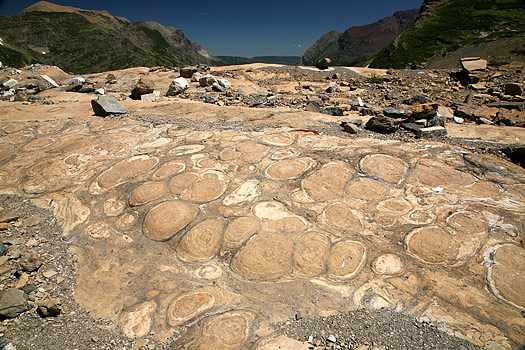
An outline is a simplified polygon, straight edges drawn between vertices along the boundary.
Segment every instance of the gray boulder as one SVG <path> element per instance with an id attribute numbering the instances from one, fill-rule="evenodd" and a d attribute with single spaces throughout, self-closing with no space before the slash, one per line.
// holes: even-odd
<path id="1" fill-rule="evenodd" d="M 155 89 L 152 93 L 148 94 L 141 95 L 141 100 L 144 101 L 153 102 L 157 100 L 160 96 L 160 92 L 156 90 Z"/>
<path id="2" fill-rule="evenodd" d="M 191 77 L 191 82 L 199 82 L 199 81 L 202 76 L 202 74 L 198 72 L 195 72 Z"/>
<path id="3" fill-rule="evenodd" d="M 96 100 L 92 100 L 91 103 L 94 114 L 98 116 L 108 116 L 112 114 L 125 114 L 126 110 L 120 105 L 115 97 L 107 95 L 102 95 Z"/>
<path id="4" fill-rule="evenodd" d="M 175 96 L 181 93 L 190 87 L 186 79 L 182 77 L 178 78 L 174 79 L 171 83 L 166 94 L 166 96 Z"/>
<path id="5" fill-rule="evenodd" d="M 12 318 L 16 317 L 27 310 L 27 304 L 25 296 L 23 291 L 16 288 L 11 288 L 0 292 L 0 318 Z"/>
<path id="6" fill-rule="evenodd" d="M 336 92 L 340 92 L 341 90 L 336 82 L 330 82 L 329 86 L 327 87 L 325 91 L 329 93 Z"/>
<path id="7" fill-rule="evenodd" d="M 218 84 L 223 87 L 227 90 L 232 88 L 232 84 L 226 79 L 217 79 Z"/>
<path id="8" fill-rule="evenodd" d="M 37 312 L 40 316 L 44 318 L 49 317 L 53 317 L 58 316 L 61 312 L 61 304 L 59 300 L 55 298 L 50 298 L 38 302 L 37 305 L 38 305 Z"/>

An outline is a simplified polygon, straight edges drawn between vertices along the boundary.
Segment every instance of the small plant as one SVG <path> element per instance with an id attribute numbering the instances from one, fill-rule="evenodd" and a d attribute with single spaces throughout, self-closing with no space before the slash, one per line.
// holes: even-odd
<path id="1" fill-rule="evenodd" d="M 369 83 L 378 84 L 382 84 L 384 82 L 384 78 L 379 77 L 374 74 L 375 75 L 373 75 L 367 79 Z"/>

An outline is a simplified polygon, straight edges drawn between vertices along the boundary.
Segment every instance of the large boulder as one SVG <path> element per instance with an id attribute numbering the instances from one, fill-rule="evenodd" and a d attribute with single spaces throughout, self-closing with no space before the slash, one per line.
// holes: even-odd
<path id="1" fill-rule="evenodd" d="M 39 91 L 44 91 L 53 88 L 57 88 L 60 86 L 54 80 L 46 75 L 39 75 L 37 78 L 37 86 Z"/>
<path id="2" fill-rule="evenodd" d="M 184 78 L 188 78 L 191 79 L 194 73 L 198 72 L 200 70 L 196 67 L 182 67 L 184 68 L 180 68 L 180 76 Z"/>
<path id="3" fill-rule="evenodd" d="M 504 91 L 506 95 L 518 95 L 518 96 L 522 95 L 523 91 L 521 86 L 519 84 L 513 83 L 508 83 L 504 85 Z"/>
<path id="4" fill-rule="evenodd" d="M 393 119 L 388 117 L 382 116 L 375 116 L 371 118 L 366 124 L 365 129 L 373 131 L 384 134 L 390 134 L 396 132 L 398 128 Z"/>
<path id="5" fill-rule="evenodd" d="M 325 57 L 325 58 L 320 59 L 317 63 L 317 68 L 322 69 L 328 69 L 330 67 L 331 63 L 332 62 L 330 58 Z"/>
<path id="6" fill-rule="evenodd" d="M 154 86 L 153 82 L 149 79 L 144 77 L 142 77 L 137 83 L 131 92 L 131 98 L 134 99 L 140 100 L 142 95 L 149 94 L 153 92 L 154 90 Z"/>
<path id="7" fill-rule="evenodd" d="M 115 97 L 107 95 L 103 95 L 96 100 L 92 100 L 91 103 L 94 114 L 98 116 L 108 116 L 112 114 L 125 114 L 126 110 L 120 105 Z"/>
<path id="8" fill-rule="evenodd" d="M 9 90 L 15 87 L 18 83 L 18 81 L 14 79 L 8 79 L 8 80 L 2 83 L 0 87 L 0 91 L 7 90 Z"/>
<path id="9" fill-rule="evenodd" d="M 186 79 L 182 77 L 178 78 L 174 79 L 171 83 L 166 94 L 166 96 L 175 96 L 181 93 L 190 87 Z"/>
<path id="10" fill-rule="evenodd" d="M 199 81 L 200 86 L 206 87 L 207 86 L 211 86 L 216 83 L 218 83 L 216 78 L 212 75 L 208 75 L 210 74 L 206 75 L 205 75 L 200 78 Z"/>
<path id="11" fill-rule="evenodd" d="M 469 73 L 473 73 L 479 71 L 485 71 L 487 67 L 487 61 L 478 57 L 470 57 L 466 58 L 462 58 L 461 61 L 462 68 L 467 72 Z"/>

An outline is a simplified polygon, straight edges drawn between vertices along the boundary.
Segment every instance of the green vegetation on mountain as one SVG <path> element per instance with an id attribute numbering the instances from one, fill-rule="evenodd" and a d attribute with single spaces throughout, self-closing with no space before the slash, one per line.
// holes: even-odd
<path id="1" fill-rule="evenodd" d="M 423 4 L 420 15 L 413 26 L 409 28 L 403 33 L 390 45 L 384 49 L 375 57 L 370 66 L 381 68 L 403 68 L 431 63 L 441 59 L 460 49 L 468 46 L 477 47 L 508 39 L 516 39 L 506 41 L 507 45 L 520 45 L 519 49 L 523 49 L 525 26 L 525 6 L 523 0 L 426 0 Z M 492 58 L 497 61 L 503 60 L 500 56 L 509 54 L 514 47 L 509 47 L 507 52 L 495 52 Z M 472 52 L 479 53 L 479 49 Z"/>
<path id="2" fill-rule="evenodd" d="M 19 67 L 36 62 L 60 66 L 64 70 L 77 73 L 85 73 L 121 69 L 137 66 L 176 66 L 207 62 L 206 52 L 199 46 L 188 40 L 180 30 L 151 22 L 143 22 L 133 23 L 124 19 L 112 16 L 106 12 L 80 10 L 61 7 L 48 3 L 42 2 L 44 5 L 53 6 L 50 10 L 39 11 L 39 7 L 27 9 L 14 16 L 0 16 L 0 37 L 5 45 L 0 46 L 0 61 L 9 66 Z M 52 12 L 55 7 L 59 12 Z"/>

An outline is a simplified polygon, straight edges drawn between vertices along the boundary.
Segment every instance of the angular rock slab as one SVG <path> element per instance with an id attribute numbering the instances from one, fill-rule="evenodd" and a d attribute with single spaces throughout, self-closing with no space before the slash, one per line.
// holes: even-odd
<path id="1" fill-rule="evenodd" d="M 112 114 L 118 115 L 119 114 L 123 114 L 127 113 L 125 109 L 120 105 L 115 97 L 107 95 L 103 95 L 96 100 L 92 100 L 91 103 L 92 108 L 95 115 L 104 117 L 108 116 Z"/>

